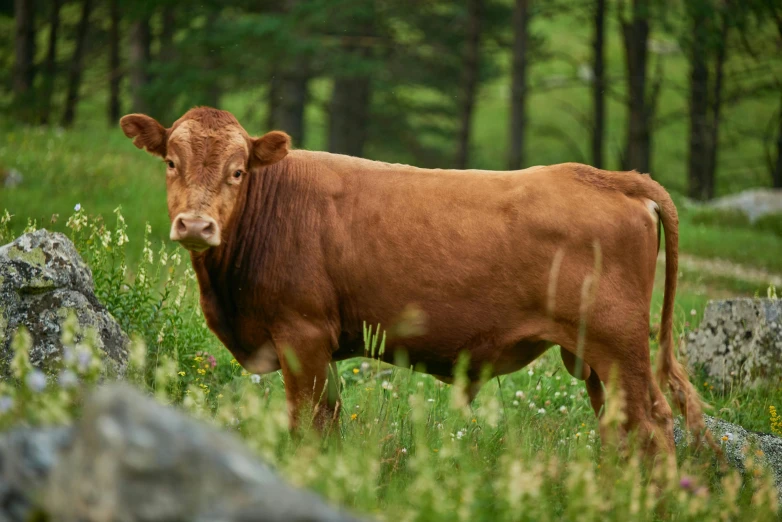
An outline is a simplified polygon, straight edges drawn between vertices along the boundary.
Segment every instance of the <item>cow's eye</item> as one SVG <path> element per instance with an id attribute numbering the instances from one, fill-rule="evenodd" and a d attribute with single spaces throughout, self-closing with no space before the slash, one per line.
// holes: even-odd
<path id="1" fill-rule="evenodd" d="M 241 178 L 242 174 L 242 171 L 240 170 L 238 170 L 234 172 L 233 175 L 234 178 L 237 179 Z"/>
<path id="2" fill-rule="evenodd" d="M 174 162 L 170 160 L 167 160 L 166 163 L 168 167 L 168 168 L 173 169 L 175 168 Z"/>

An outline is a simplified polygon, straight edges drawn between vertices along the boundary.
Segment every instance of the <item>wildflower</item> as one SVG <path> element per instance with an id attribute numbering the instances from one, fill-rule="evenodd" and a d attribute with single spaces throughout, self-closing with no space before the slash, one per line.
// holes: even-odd
<path id="1" fill-rule="evenodd" d="M 527 373 L 528 373 L 529 377 L 530 376 L 534 375 L 534 373 L 533 369 L 529 369 Z"/>
<path id="2" fill-rule="evenodd" d="M 260 383 L 261 379 L 261 376 L 257 374 L 252 374 L 250 377 L 251 382 L 255 384 L 256 384 Z"/>
<path id="3" fill-rule="evenodd" d="M 81 206 L 80 203 L 77 203 L 74 207 L 74 211 L 79 212 L 81 210 Z"/>
<path id="4" fill-rule="evenodd" d="M 539 408 L 541 409 L 538 409 L 537 413 L 542 415 L 546 413 L 546 410 L 543 408 Z"/>
<path id="5" fill-rule="evenodd" d="M 78 353 L 77 358 L 77 362 L 78 370 L 83 373 L 87 370 L 92 360 L 92 355 L 88 350 L 83 350 Z"/>
<path id="6" fill-rule="evenodd" d="M 360 370 L 358 369 L 360 368 L 353 368 L 352 372 L 355 374 L 358 374 Z"/>
<path id="7" fill-rule="evenodd" d="M 691 478 L 687 476 L 683 476 L 680 480 L 680 487 L 683 489 L 688 490 L 692 487 L 693 483 L 692 479 Z"/>
<path id="8" fill-rule="evenodd" d="M 184 371 L 179 371 L 178 374 L 180 376 L 185 376 L 186 374 L 186 372 Z"/>
<path id="9" fill-rule="evenodd" d="M 581 434 L 582 433 L 578 432 L 574 435 L 574 438 L 578 439 L 579 437 L 580 439 Z"/>
<path id="10" fill-rule="evenodd" d="M 515 400 L 511 403 L 515 406 L 518 406 L 519 405 L 519 401 Z"/>
<path id="11" fill-rule="evenodd" d="M 530 401 L 529 403 L 529 407 L 530 409 L 534 409 L 536 406 L 534 402 Z"/>
<path id="12" fill-rule="evenodd" d="M 367 362 L 362 362 L 360 366 L 361 366 L 361 370 L 366 371 L 368 371 L 370 367 L 370 364 Z"/>
<path id="13" fill-rule="evenodd" d="M 197 372 L 200 375 L 205 375 L 206 371 L 205 369 L 199 368 L 198 367 Z"/>
<path id="14" fill-rule="evenodd" d="M 431 399 L 427 399 L 427 402 L 434 402 L 434 399 L 430 398 Z"/>
<path id="15" fill-rule="evenodd" d="M 406 454 L 407 452 L 407 448 L 402 448 L 401 451 L 401 453 Z"/>
<path id="16" fill-rule="evenodd" d="M 78 380 L 76 375 L 70 370 L 65 369 L 61 372 L 59 376 L 58 381 L 59 385 L 63 388 L 69 388 L 77 384 Z"/>
<path id="17" fill-rule="evenodd" d="M 777 411 L 774 405 L 769 406 L 770 420 L 771 430 L 773 434 L 782 435 L 782 418 L 777 412 Z"/>
<path id="18" fill-rule="evenodd" d="M 695 316 L 697 313 L 695 309 L 691 309 L 690 314 L 691 316 Z"/>
<path id="19" fill-rule="evenodd" d="M 14 402 L 13 398 L 8 396 L 0 397 L 0 414 L 4 414 L 10 410 L 13 406 Z"/>
<path id="20" fill-rule="evenodd" d="M 561 395 L 560 392 L 555 392 L 554 397 L 556 398 L 560 396 Z"/>
<path id="21" fill-rule="evenodd" d="M 350 417 L 352 421 L 357 419 L 357 415 L 358 414 L 354 413 L 353 414 L 352 413 Z"/>
<path id="22" fill-rule="evenodd" d="M 734 435 L 730 432 L 726 432 L 722 437 L 722 441 L 725 442 L 732 442 L 734 438 Z"/>
<path id="23" fill-rule="evenodd" d="M 194 361 L 199 362 L 203 361 L 203 356 L 202 358 L 199 354 L 198 356 L 194 357 Z"/>
<path id="24" fill-rule="evenodd" d="M 382 388 L 386 390 L 391 390 L 393 389 L 393 385 L 389 382 L 384 380 L 381 384 L 381 388 Z"/>
<path id="25" fill-rule="evenodd" d="M 26 375 L 26 383 L 29 389 L 35 392 L 41 392 L 45 388 L 46 384 L 46 376 L 39 370 L 35 369 Z"/>
<path id="26" fill-rule="evenodd" d="M 585 448 L 588 450 L 591 450 L 592 448 L 592 446 L 588 444 L 586 446 L 585 444 Z"/>
<path id="27" fill-rule="evenodd" d="M 207 360 L 208 366 L 209 364 L 212 368 L 216 367 L 216 360 L 213 355 L 209 354 Z"/>
<path id="28" fill-rule="evenodd" d="M 519 399 L 524 399 L 525 397 L 525 395 L 523 391 L 519 390 L 515 392 L 515 397 Z"/>
<path id="29" fill-rule="evenodd" d="M 438 451 L 439 453 L 439 449 L 433 449 L 433 452 L 437 453 Z"/>
<path id="30" fill-rule="evenodd" d="M 477 423 L 477 419 L 475 418 L 474 418 L 470 421 L 473 423 Z"/>
<path id="31" fill-rule="evenodd" d="M 567 413 L 567 407 L 563 405 L 559 409 L 560 413 L 565 414 Z"/>

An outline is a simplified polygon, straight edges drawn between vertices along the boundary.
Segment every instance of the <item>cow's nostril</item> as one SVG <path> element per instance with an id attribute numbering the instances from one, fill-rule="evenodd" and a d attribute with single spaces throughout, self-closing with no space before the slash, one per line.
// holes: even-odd
<path id="1" fill-rule="evenodd" d="M 204 237 L 208 237 L 214 234 L 215 230 L 215 228 L 214 223 L 210 222 L 202 229 L 202 236 Z"/>
<path id="2" fill-rule="evenodd" d="M 176 223 L 176 227 L 177 231 L 181 234 L 185 234 L 187 231 L 187 226 L 184 221 L 183 219 L 179 218 Z"/>

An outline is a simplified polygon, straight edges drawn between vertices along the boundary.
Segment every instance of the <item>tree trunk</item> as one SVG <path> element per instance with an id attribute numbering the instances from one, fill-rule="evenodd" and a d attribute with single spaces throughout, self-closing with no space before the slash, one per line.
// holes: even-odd
<path id="1" fill-rule="evenodd" d="M 591 141 L 593 167 L 603 168 L 603 148 L 605 129 L 605 97 L 604 88 L 605 82 L 604 49 L 604 36 L 606 0 L 595 0 L 593 55 L 593 108 L 594 114 Z"/>
<path id="2" fill-rule="evenodd" d="M 329 111 L 329 141 L 328 150 L 331 152 L 361 157 L 367 137 L 367 130 L 369 119 L 369 110 L 371 98 L 371 79 L 365 75 L 357 77 L 339 77 L 335 79 L 332 94 Z"/>
<path id="3" fill-rule="evenodd" d="M 780 96 L 780 103 L 777 115 L 778 119 L 777 148 L 777 157 L 772 173 L 772 187 L 782 189 L 782 96 Z"/>
<path id="4" fill-rule="evenodd" d="M 280 82 L 278 74 L 279 68 L 276 64 L 272 64 L 272 68 L 269 81 L 267 95 L 266 126 L 266 130 L 273 130 L 277 128 L 277 123 L 275 118 L 278 114 L 277 104 L 277 100 L 279 96 L 279 86 Z"/>
<path id="5" fill-rule="evenodd" d="M 711 103 L 711 120 L 709 138 L 708 144 L 709 144 L 707 188 L 707 199 L 711 199 L 715 196 L 716 188 L 716 175 L 719 144 L 719 131 L 721 120 L 721 113 L 724 73 L 724 67 L 727 56 L 727 51 L 728 25 L 727 21 L 723 17 L 720 36 L 717 44 L 718 46 L 715 58 L 715 77 L 713 91 L 710 97 Z"/>
<path id="6" fill-rule="evenodd" d="M 468 12 L 466 45 L 463 59 L 462 82 L 462 102 L 460 110 L 460 123 L 456 161 L 456 169 L 466 169 L 469 161 L 470 137 L 475 102 L 479 81 L 481 25 L 483 6 L 483 0 L 468 0 Z"/>
<path id="7" fill-rule="evenodd" d="M 628 22 L 622 18 L 621 23 L 626 62 L 628 102 L 628 118 L 626 132 L 626 141 L 622 165 L 625 170 L 634 169 L 643 173 L 650 173 L 651 128 L 650 130 L 651 106 L 646 94 L 648 53 L 647 46 L 649 31 L 649 0 L 633 0 L 632 9 L 632 20 Z"/>
<path id="8" fill-rule="evenodd" d="M 282 130 L 290 135 L 295 146 L 302 147 L 304 143 L 304 111 L 309 98 L 308 87 L 310 76 L 308 64 L 305 59 L 299 59 L 290 64 L 283 66 L 279 76 L 279 87 L 276 93 L 274 121 L 277 129 Z"/>
<path id="9" fill-rule="evenodd" d="M 60 20 L 60 14 L 61 0 L 52 0 L 49 25 L 49 36 L 47 54 L 44 71 L 44 82 L 41 103 L 42 103 L 40 119 L 41 123 L 45 125 L 49 123 L 51 113 L 52 99 L 57 71 L 57 39 Z"/>
<path id="10" fill-rule="evenodd" d="M 79 91 L 83 69 L 83 57 L 89 25 L 89 19 L 92 7 L 92 0 L 83 0 L 81 16 L 79 22 L 76 35 L 76 41 L 70 69 L 65 110 L 63 116 L 62 123 L 63 127 L 71 127 L 75 118 L 76 109 L 79 99 Z"/>
<path id="11" fill-rule="evenodd" d="M 528 46 L 529 7 L 531 0 L 516 0 L 512 23 L 514 30 L 513 54 L 512 59 L 510 134 L 510 140 L 508 156 L 508 169 L 515 170 L 520 169 L 524 162 L 525 133 L 526 121 L 527 73 L 528 60 L 527 56 Z"/>
<path id="12" fill-rule="evenodd" d="M 133 23 L 130 33 L 130 50 L 129 54 L 130 64 L 130 81 L 132 104 L 132 108 L 133 112 L 146 113 L 150 112 L 148 101 L 145 91 L 149 80 L 148 71 L 150 58 L 151 36 L 149 21 L 149 17 L 143 17 Z"/>
<path id="13" fill-rule="evenodd" d="M 709 199 L 710 184 L 709 177 L 709 92 L 708 47 L 707 43 L 708 31 L 705 18 L 696 6 L 692 15 L 692 29 L 693 41 L 690 52 L 690 60 L 689 145 L 688 165 L 689 179 L 689 196 L 694 199 L 703 200 Z"/>
<path id="14" fill-rule="evenodd" d="M 16 108 L 22 118 L 27 121 L 31 121 L 33 112 L 33 105 L 34 97 L 32 91 L 35 72 L 34 62 L 35 56 L 35 6 L 34 0 L 15 0 L 14 5 L 15 31 L 15 59 L 13 81 Z"/>
<path id="15" fill-rule="evenodd" d="M 112 126 L 117 124 L 121 114 L 120 95 L 120 89 L 122 76 L 120 62 L 120 25 L 121 17 L 119 5 L 119 0 L 110 0 L 110 19 L 109 42 L 109 87 L 110 95 L 108 111 L 109 124 Z"/>

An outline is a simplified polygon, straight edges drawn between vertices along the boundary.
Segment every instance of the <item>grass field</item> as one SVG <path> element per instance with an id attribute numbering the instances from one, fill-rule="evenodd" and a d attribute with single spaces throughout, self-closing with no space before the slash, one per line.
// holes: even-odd
<path id="1" fill-rule="evenodd" d="M 582 383 L 571 378 L 561 364 L 557 347 L 520 372 L 487 382 L 470 408 L 455 386 L 445 385 L 427 375 L 358 358 L 340 363 L 343 407 L 338 431 L 323 440 L 313 435 L 293 439 L 286 430 L 287 416 L 281 375 L 252 376 L 244 372 L 208 330 L 198 307 L 194 277 L 183 250 L 159 241 L 160 232 L 132 232 L 125 220 L 104 207 L 104 218 L 88 218 L 89 203 L 76 214 L 64 207 L 56 225 L 71 236 L 89 263 L 96 279 L 96 292 L 126 330 L 136 336 L 130 380 L 165 403 L 175 404 L 197 417 L 236 433 L 294 484 L 311 488 L 331 501 L 382 520 L 702 520 L 709 517 L 730 520 L 774 520 L 778 516 L 775 489 L 761 468 L 742 479 L 736 472 L 719 473 L 711 464 L 710 452 L 678 454 L 678 465 L 659 465 L 653 472 L 597 438 L 598 427 Z M 0 395 L 13 397 L 13 407 L 0 415 L 0 428 L 25 423 L 36 425 L 66 422 L 78 414 L 83 395 L 94 386 L 101 365 L 97 362 L 82 371 L 82 385 L 63 389 L 54 375 L 45 390 L 33 390 L 24 384 L 32 369 L 24 363 L 24 340 L 17 340 L 16 381 L 0 383 Z M 693 376 L 712 414 L 758 432 L 772 430 L 769 406 L 782 407 L 782 391 L 779 387 L 718 393 L 711 383 Z M 684 270 L 677 305 L 678 331 L 697 325 L 709 296 L 764 293 L 764 285 Z M 13 230 L 0 226 L 3 243 L 27 222 L 19 215 L 11 220 Z M 98 183 L 104 182 L 93 164 L 73 158 Z M 133 172 L 134 156 L 118 154 L 111 157 Z M 652 321 L 658 320 L 662 286 L 658 281 Z M 610 427 L 619 421 L 615 414 L 607 414 L 603 421 Z M 728 257 L 741 247 L 727 246 L 719 252 Z M 57 180 L 63 193 L 71 189 L 67 182 Z M 121 246 L 116 243 L 126 233 L 131 241 Z M 130 263 L 130 278 L 122 277 L 125 264 Z M 133 185 L 152 194 L 159 189 Z M 41 204 L 31 193 L 27 204 Z M 140 170 L 159 167 L 141 162 Z M 129 189 L 115 185 L 113 194 Z"/>

